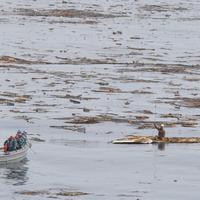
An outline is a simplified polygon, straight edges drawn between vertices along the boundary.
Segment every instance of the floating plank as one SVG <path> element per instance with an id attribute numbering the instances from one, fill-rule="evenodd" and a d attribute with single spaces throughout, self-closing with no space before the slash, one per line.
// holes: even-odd
<path id="1" fill-rule="evenodd" d="M 166 137 L 162 139 L 160 139 L 156 136 L 130 136 L 125 138 L 113 140 L 112 143 L 115 144 L 144 144 L 161 143 L 200 143 L 200 137 Z"/>

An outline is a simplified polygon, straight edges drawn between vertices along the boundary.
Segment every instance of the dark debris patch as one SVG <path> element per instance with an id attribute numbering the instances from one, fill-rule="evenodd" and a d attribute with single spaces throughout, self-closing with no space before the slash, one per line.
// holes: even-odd
<path id="1" fill-rule="evenodd" d="M 30 141 L 31 139 L 31 141 L 40 142 L 45 142 L 45 140 L 37 137 L 31 137 Z"/>
<path id="2" fill-rule="evenodd" d="M 85 133 L 86 131 L 85 127 L 79 126 L 73 125 L 75 126 L 63 125 L 58 126 L 60 125 L 51 125 L 50 128 L 62 129 L 66 130 L 73 131 L 81 133 Z"/>
<path id="3" fill-rule="evenodd" d="M 37 10 L 32 9 L 18 8 L 20 9 L 15 9 L 14 12 L 15 13 L 18 15 L 31 16 L 36 16 L 53 17 L 61 17 L 78 18 L 87 18 L 85 17 L 92 18 L 112 18 L 125 16 L 126 15 L 118 14 L 107 14 L 93 11 L 89 10 L 85 10 L 67 9 L 37 9 Z"/>
<path id="4" fill-rule="evenodd" d="M 64 191 L 66 192 L 60 192 L 55 195 L 64 196 L 77 196 L 88 195 L 88 193 L 80 192 L 68 192 Z"/>
<path id="5" fill-rule="evenodd" d="M 139 9 L 144 11 L 153 13 L 156 12 L 162 13 L 163 12 L 168 12 L 170 11 L 172 12 L 175 11 L 173 12 L 178 11 L 187 11 L 188 9 L 189 8 L 178 6 L 180 5 L 172 5 L 164 4 L 158 5 L 154 4 L 148 5 L 146 3 L 146 5 L 139 7 L 141 8 Z"/>
<path id="6" fill-rule="evenodd" d="M 50 193 L 47 191 L 38 190 L 40 191 L 35 190 L 37 191 L 24 191 L 14 192 L 17 194 L 31 196 L 43 195 L 47 195 Z"/>
<path id="7" fill-rule="evenodd" d="M 66 191 L 63 189 L 59 189 L 61 191 L 56 191 L 57 189 L 49 189 L 47 190 L 32 190 L 28 191 L 30 190 L 19 191 L 15 192 L 16 194 L 30 196 L 47 196 L 49 199 L 49 197 L 58 198 L 60 196 L 64 196 L 66 197 L 69 196 L 67 197 L 71 196 L 69 197 L 75 196 L 79 196 L 88 195 L 89 193 L 82 192 L 78 191 Z"/>

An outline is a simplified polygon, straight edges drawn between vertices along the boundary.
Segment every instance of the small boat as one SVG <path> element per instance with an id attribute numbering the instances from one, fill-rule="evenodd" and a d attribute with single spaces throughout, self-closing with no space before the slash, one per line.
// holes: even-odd
<path id="1" fill-rule="evenodd" d="M 4 152 L 3 148 L 0 148 L 0 165 L 5 164 L 7 164 L 13 162 L 19 162 L 23 160 L 26 156 L 28 151 L 31 146 L 31 145 L 32 144 L 27 141 L 26 145 L 21 148 L 17 150 L 13 151 Z"/>

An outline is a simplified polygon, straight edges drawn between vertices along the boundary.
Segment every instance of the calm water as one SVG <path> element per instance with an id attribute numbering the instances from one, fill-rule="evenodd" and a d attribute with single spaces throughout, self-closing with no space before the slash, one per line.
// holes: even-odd
<path id="1" fill-rule="evenodd" d="M 131 119 L 139 115 L 146 115 L 149 121 L 161 120 L 165 122 L 179 122 L 177 118 L 162 118 L 163 114 L 175 113 L 182 116 L 181 120 L 196 122 L 195 127 L 184 127 L 180 124 L 166 129 L 168 136 L 199 136 L 199 107 L 180 106 L 184 97 L 191 98 L 199 98 L 199 68 L 192 65 L 199 64 L 200 46 L 199 42 L 200 4 L 196 0 L 184 1 L 141 0 L 135 1 L 129 0 L 105 1 L 85 0 L 81 1 L 44 0 L 28 1 L 22 0 L 14 1 L 4 0 L 0 6 L 0 43 L 1 47 L 0 56 L 10 56 L 31 61 L 38 61 L 34 64 L 16 63 L 7 63 L 7 67 L 1 60 L 0 73 L 1 82 L 0 87 L 0 100 L 1 104 L 0 113 L 0 139 L 2 143 L 10 135 L 15 134 L 18 129 L 27 130 L 30 137 L 37 137 L 45 140 L 45 142 L 34 142 L 25 162 L 0 167 L 0 197 L 5 200 L 16 199 L 47 199 L 51 198 L 66 199 L 109 199 L 170 200 L 174 199 L 178 200 L 199 199 L 200 179 L 199 144 L 171 144 L 163 146 L 151 145 L 114 145 L 110 143 L 113 139 L 124 137 L 129 134 L 155 135 L 156 131 L 150 128 L 144 129 L 139 129 L 138 124 L 106 122 L 90 124 L 71 124 L 65 122 L 79 116 L 93 116 L 106 115 L 118 118 Z M 101 17 L 89 16 L 84 17 L 79 15 L 71 18 L 50 16 L 30 16 L 30 10 L 23 10 L 24 14 L 20 13 L 20 9 L 31 9 L 36 11 L 49 13 L 49 9 L 91 10 L 89 12 L 105 14 Z M 73 192 L 85 192 L 89 194 L 77 197 L 64 197 L 57 194 L 62 191 Z M 118 92 L 98 92 L 102 87 L 118 88 Z M 14 101 L 16 96 L 29 95 L 26 101 L 21 103 Z M 36 195 L 22 195 L 22 191 L 37 191 Z M 168 98 L 175 98 L 178 93 L 180 98 L 173 105 Z M 144 114 L 143 110 L 150 110 L 152 114 Z M 75 128 L 79 128 L 86 131 L 71 131 Z M 80 102 L 76 104 L 72 102 L 70 98 Z M 108 13 L 116 17 L 105 17 Z M 67 125 L 66 131 L 61 127 Z M 161 71 L 168 68 L 172 71 Z M 60 126 L 58 129 L 49 126 Z M 8 104 L 11 100 L 14 105 Z M 90 109 L 87 113 L 84 108 Z M 182 65 L 186 67 L 183 71 Z M 69 99 L 65 97 L 71 95 Z"/>

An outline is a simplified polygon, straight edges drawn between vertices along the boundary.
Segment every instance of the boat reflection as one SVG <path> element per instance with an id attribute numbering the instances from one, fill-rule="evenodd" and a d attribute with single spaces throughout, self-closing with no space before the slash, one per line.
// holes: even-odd
<path id="1" fill-rule="evenodd" d="M 158 148 L 160 151 L 164 151 L 165 149 L 165 143 L 164 142 L 160 142 L 159 144 L 158 142 Z"/>
<path id="2" fill-rule="evenodd" d="M 12 163 L 5 165 L 0 166 L 1 176 L 1 178 L 5 179 L 8 184 L 17 185 L 24 185 L 28 180 L 27 174 L 28 170 L 28 165 L 27 167 L 28 160 L 27 158 L 22 161 L 17 163 Z"/>

